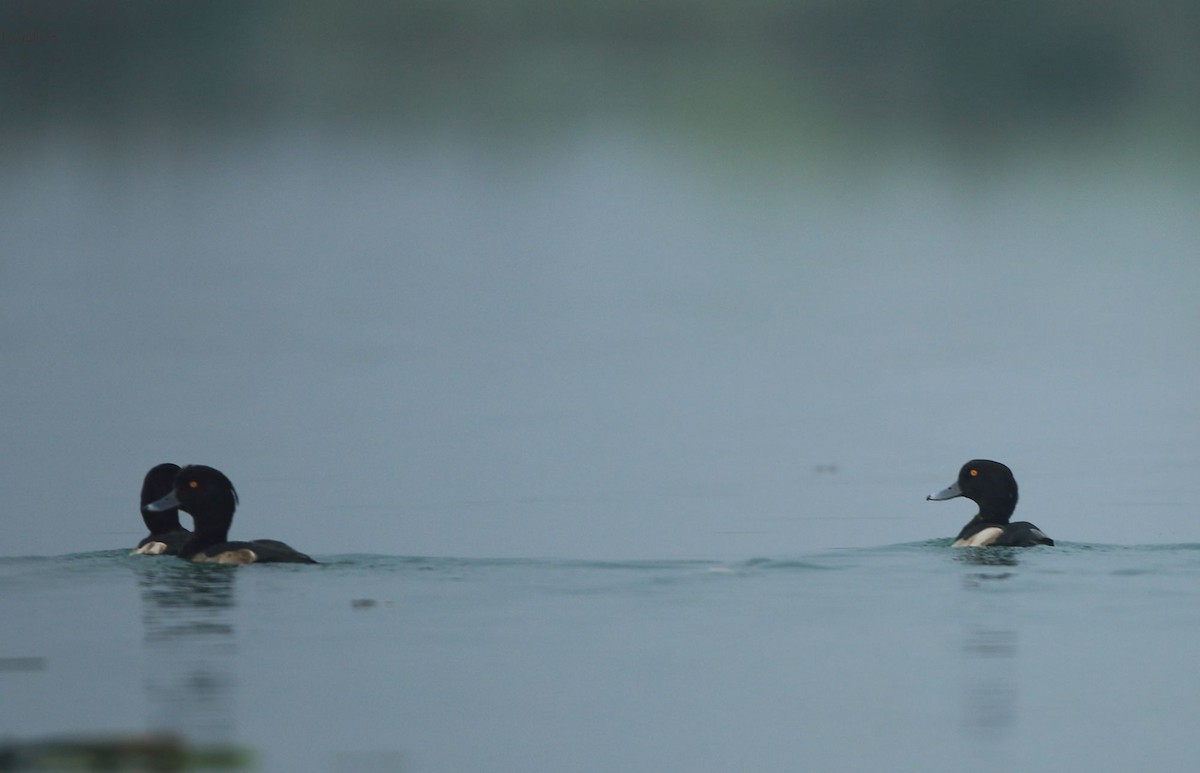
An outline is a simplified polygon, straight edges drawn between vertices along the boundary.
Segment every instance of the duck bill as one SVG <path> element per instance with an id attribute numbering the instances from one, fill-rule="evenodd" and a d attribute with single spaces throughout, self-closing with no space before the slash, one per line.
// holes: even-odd
<path id="1" fill-rule="evenodd" d="M 962 496 L 962 492 L 957 482 L 950 486 L 927 496 L 927 501 L 941 501 L 956 498 Z"/>
<path id="2" fill-rule="evenodd" d="M 145 510 L 151 512 L 160 512 L 174 508 L 178 508 L 180 504 L 174 491 L 172 491 L 160 499 L 144 506 Z"/>

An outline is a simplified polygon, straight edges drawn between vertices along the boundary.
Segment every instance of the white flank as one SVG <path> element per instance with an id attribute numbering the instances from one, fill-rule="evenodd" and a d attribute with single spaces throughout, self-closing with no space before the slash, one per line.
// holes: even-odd
<path id="1" fill-rule="evenodd" d="M 990 527 L 980 531 L 968 538 L 956 540 L 951 547 L 981 547 L 990 545 L 1004 532 L 1000 527 Z"/>
<path id="2" fill-rule="evenodd" d="M 193 562 L 227 564 L 250 564 L 257 561 L 257 555 L 253 550 L 246 548 L 234 550 L 226 551 L 213 556 L 207 556 L 203 554 L 196 555 L 192 560 Z"/>

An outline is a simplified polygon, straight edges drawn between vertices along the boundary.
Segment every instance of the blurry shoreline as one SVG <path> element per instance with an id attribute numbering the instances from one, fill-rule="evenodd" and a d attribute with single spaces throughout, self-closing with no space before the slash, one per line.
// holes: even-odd
<path id="1" fill-rule="evenodd" d="M 0 130 L 33 139 L 50 127 L 76 126 L 89 132 L 198 134 L 282 124 L 439 130 L 450 126 L 507 135 L 591 125 L 601 118 L 668 132 L 739 138 L 747 142 L 852 143 L 908 138 L 973 149 L 1027 142 L 1030 136 L 1058 136 L 1069 142 L 1149 134 L 1170 145 L 1193 144 L 1200 107 L 1200 24 L 1184 3 L 1157 4 L 1152 11 L 1128 1 L 1095 8 L 1062 3 L 1029 5 L 931 4 L 729 2 L 555 5 L 526 0 L 497 4 L 460 1 L 382 6 L 364 2 L 337 5 L 264 3 L 88 3 L 65 6 L 14 5 L 1 10 L 0 97 L 11 108 L 0 114 Z"/>

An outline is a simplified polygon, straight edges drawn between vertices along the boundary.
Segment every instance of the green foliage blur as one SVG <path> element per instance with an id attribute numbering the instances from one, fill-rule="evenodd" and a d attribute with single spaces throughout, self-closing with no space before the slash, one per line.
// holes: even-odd
<path id="1" fill-rule="evenodd" d="M 701 132 L 786 135 L 816 143 L 846 132 L 864 136 L 931 135 L 973 142 L 1001 141 L 1023 131 L 1089 134 L 1130 128 L 1190 138 L 1200 115 L 1200 11 L 1188 0 L 1091 4 L 1063 0 L 1000 2 L 885 0 L 651 0 L 577 0 L 437 0 L 330 2 L 53 2 L 5 0 L 0 9 L 0 128 L 11 136 L 64 125 L 90 131 L 168 130 L 185 132 L 305 120 L 397 130 L 465 126 L 478 131 L 518 131 L 598 120 L 616 120 Z"/>

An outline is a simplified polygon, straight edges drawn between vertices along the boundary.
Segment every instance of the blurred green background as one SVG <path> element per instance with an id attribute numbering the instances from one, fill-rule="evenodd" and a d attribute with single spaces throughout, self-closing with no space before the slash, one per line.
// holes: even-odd
<path id="1" fill-rule="evenodd" d="M 601 117 L 686 139 L 721 140 L 730 152 L 752 152 L 763 145 L 832 148 L 893 141 L 932 143 L 968 155 L 1032 141 L 1146 140 L 1191 146 L 1200 113 L 1200 11 L 1194 2 L 1034 2 L 691 0 L 546 2 L 541 0 L 402 2 L 9 2 L 0 9 L 0 126 L 9 138 L 68 126 L 119 141 L 138 131 L 200 134 L 296 120 L 387 131 L 453 127 L 521 136 L 535 142 L 538 132 L 567 131 Z"/>

